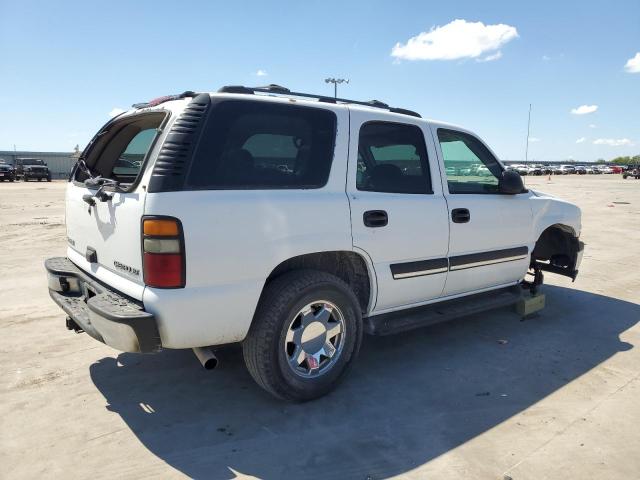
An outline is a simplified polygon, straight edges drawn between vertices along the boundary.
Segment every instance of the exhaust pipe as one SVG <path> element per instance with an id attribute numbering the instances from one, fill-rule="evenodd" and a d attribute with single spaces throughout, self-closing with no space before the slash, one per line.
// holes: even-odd
<path id="1" fill-rule="evenodd" d="M 200 347 L 196 347 L 192 349 L 195 355 L 206 370 L 212 370 L 218 365 L 218 360 L 216 356 L 209 348 Z"/>

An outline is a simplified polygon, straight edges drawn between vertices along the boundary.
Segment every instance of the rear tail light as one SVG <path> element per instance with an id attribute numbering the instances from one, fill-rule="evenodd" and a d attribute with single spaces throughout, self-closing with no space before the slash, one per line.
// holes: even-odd
<path id="1" fill-rule="evenodd" d="M 170 217 L 144 217 L 142 223 L 143 236 L 142 240 L 144 281 L 146 285 L 159 288 L 181 288 L 185 286 L 185 265 L 184 240 L 181 223 L 178 219 Z"/>

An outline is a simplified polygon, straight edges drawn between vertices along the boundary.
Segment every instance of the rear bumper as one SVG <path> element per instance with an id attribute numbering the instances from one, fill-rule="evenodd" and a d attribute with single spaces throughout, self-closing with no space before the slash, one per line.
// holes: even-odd
<path id="1" fill-rule="evenodd" d="M 53 257 L 45 261 L 48 278 L 49 293 L 52 298 L 78 326 L 92 337 L 116 349 L 123 351 L 148 353 L 160 351 L 162 346 L 156 320 L 153 314 L 145 311 L 142 304 L 127 297 L 97 281 L 78 268 L 67 257 Z"/>

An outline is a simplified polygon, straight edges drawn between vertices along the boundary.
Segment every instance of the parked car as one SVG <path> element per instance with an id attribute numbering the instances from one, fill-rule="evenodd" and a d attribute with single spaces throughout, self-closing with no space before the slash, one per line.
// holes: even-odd
<path id="1" fill-rule="evenodd" d="M 560 167 L 560 171 L 562 175 L 572 174 L 576 173 L 576 170 L 574 166 L 570 165 L 561 165 Z"/>
<path id="2" fill-rule="evenodd" d="M 631 178 L 640 179 L 640 165 L 629 165 L 622 173 L 623 180 L 624 179 Z"/>
<path id="3" fill-rule="evenodd" d="M 45 264 L 51 298 L 67 313 L 67 328 L 83 332 L 121 351 L 140 352 L 192 348 L 205 367 L 216 363 L 211 347 L 240 342 L 248 370 L 260 386 L 277 397 L 297 401 L 314 399 L 332 390 L 356 358 L 364 332 L 378 336 L 399 332 L 518 301 L 526 290 L 540 286 L 543 270 L 575 278 L 582 258 L 581 213 L 577 206 L 525 188 L 519 174 L 506 170 L 484 141 L 468 130 L 421 118 L 417 113 L 384 104 L 333 99 L 271 86 L 259 88 L 225 87 L 216 93 L 186 93 L 139 104 L 103 126 L 81 155 L 66 189 L 67 257 L 49 258 Z M 121 150 L 144 149 L 145 162 L 135 178 L 119 181 L 111 172 Z M 449 169 L 464 163 L 486 176 L 452 176 Z M 535 281 L 523 283 L 528 270 Z"/>
<path id="4" fill-rule="evenodd" d="M 594 166 L 586 166 L 585 169 L 587 174 L 600 174 L 601 172 Z"/>
<path id="5" fill-rule="evenodd" d="M 538 176 L 542 175 L 543 171 L 540 165 L 532 165 L 528 167 L 527 174 L 530 175 L 534 175 Z"/>
<path id="6" fill-rule="evenodd" d="M 513 164 L 515 165 L 511 165 L 507 168 L 510 170 L 514 170 L 515 171 L 522 176 L 527 175 L 528 175 L 529 169 L 527 166 L 520 164 Z"/>
<path id="7" fill-rule="evenodd" d="M 553 173 L 553 167 L 552 167 L 548 165 L 540 165 L 541 170 L 543 175 L 549 175 Z"/>
<path id="8" fill-rule="evenodd" d="M 603 165 L 599 165 L 598 168 L 601 174 L 612 174 L 613 172 L 613 171 L 609 166 Z"/>
<path id="9" fill-rule="evenodd" d="M 623 172 L 623 167 L 618 165 L 611 165 L 610 167 L 612 171 L 612 173 L 617 174 L 619 174 Z"/>
<path id="10" fill-rule="evenodd" d="M 585 166 L 583 165 L 576 165 L 575 168 L 575 173 L 582 175 L 587 174 L 587 170 Z"/>
<path id="11" fill-rule="evenodd" d="M 33 179 L 40 181 L 44 179 L 49 182 L 51 181 L 51 173 L 46 163 L 42 159 L 28 158 L 18 158 L 16 161 L 16 178 L 21 178 L 26 182 Z"/>
<path id="12" fill-rule="evenodd" d="M 552 173 L 555 175 L 562 175 L 567 173 L 562 169 L 562 166 L 558 165 L 554 165 L 552 168 Z"/>
<path id="13" fill-rule="evenodd" d="M 6 180 L 12 183 L 15 179 L 15 170 L 12 164 L 8 163 L 4 159 L 0 159 L 0 181 L 4 182 Z"/>

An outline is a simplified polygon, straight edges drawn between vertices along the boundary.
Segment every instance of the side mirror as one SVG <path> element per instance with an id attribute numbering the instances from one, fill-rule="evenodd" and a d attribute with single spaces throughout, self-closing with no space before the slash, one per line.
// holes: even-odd
<path id="1" fill-rule="evenodd" d="M 513 170 L 504 170 L 499 181 L 499 189 L 500 193 L 507 194 L 517 194 L 521 193 L 525 190 L 523 182 L 520 174 Z"/>

